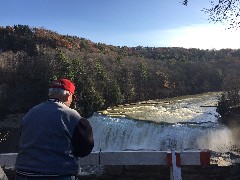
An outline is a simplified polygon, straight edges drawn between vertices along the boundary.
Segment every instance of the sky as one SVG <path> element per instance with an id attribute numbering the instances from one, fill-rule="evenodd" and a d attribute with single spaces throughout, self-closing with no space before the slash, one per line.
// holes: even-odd
<path id="1" fill-rule="evenodd" d="M 96 43 L 103 43 L 109 45 L 134 47 L 138 46 L 149 47 L 177 47 L 207 49 L 222 49 L 227 48 L 236 49 L 240 49 L 240 30 L 226 30 L 227 26 L 223 24 L 218 24 L 210 23 L 207 19 L 207 15 L 201 10 L 210 7 L 210 0 L 189 0 L 188 6 L 183 6 L 181 3 L 182 0 L 67 0 L 0 0 L 0 26 L 27 25 L 31 27 L 42 27 L 46 29 L 51 30 L 63 35 L 67 35 L 76 36 L 90 40 Z"/>

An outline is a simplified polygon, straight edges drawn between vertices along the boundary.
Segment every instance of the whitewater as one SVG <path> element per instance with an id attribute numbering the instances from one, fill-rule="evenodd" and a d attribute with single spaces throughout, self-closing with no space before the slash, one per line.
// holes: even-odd
<path id="1" fill-rule="evenodd" d="M 187 96 L 165 99 L 152 100 L 144 102 L 140 102 L 133 104 L 128 104 L 110 108 L 106 110 L 94 114 L 89 120 L 92 126 L 94 134 L 95 144 L 93 151 L 124 151 L 131 150 L 138 151 L 142 150 L 147 151 L 158 151 L 173 150 L 177 151 L 186 150 L 210 149 L 218 158 L 214 161 L 223 161 L 217 163 L 233 163 L 239 160 L 239 155 L 237 141 L 237 137 L 235 137 L 234 130 L 230 129 L 220 122 L 220 116 L 216 111 L 216 107 L 220 94 L 215 92 L 213 93 L 208 93 L 191 96 Z"/>

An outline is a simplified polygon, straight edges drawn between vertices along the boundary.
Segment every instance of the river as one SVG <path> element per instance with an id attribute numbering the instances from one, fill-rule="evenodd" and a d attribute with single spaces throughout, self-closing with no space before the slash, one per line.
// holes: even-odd
<path id="1" fill-rule="evenodd" d="M 89 120 L 93 128 L 95 143 L 94 151 L 121 151 L 132 150 L 157 151 L 174 150 L 178 151 L 185 150 L 189 150 L 210 149 L 213 155 L 212 162 L 221 165 L 227 165 L 238 162 L 240 158 L 240 153 L 238 143 L 239 136 L 235 133 L 238 129 L 231 129 L 225 126 L 219 121 L 220 117 L 216 110 L 217 103 L 220 93 L 208 93 L 190 96 L 185 96 L 173 98 L 153 100 L 149 101 L 130 104 L 109 108 L 106 110 L 94 114 Z"/>

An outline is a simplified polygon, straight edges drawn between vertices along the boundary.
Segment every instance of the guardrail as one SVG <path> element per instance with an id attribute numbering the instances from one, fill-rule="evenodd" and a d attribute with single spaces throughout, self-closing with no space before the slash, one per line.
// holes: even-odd
<path id="1" fill-rule="evenodd" d="M 200 150 L 198 151 L 141 151 L 125 151 L 103 152 L 101 151 L 97 152 L 93 152 L 86 157 L 80 159 L 80 163 L 82 166 L 87 165 L 159 165 L 170 166 L 171 168 L 170 172 L 170 176 L 172 180 L 181 180 L 181 166 L 199 166 L 210 165 L 210 150 Z M 6 153 L 4 154 L 0 154 L 0 166 L 10 167 L 14 166 L 17 157 L 17 153 Z"/>

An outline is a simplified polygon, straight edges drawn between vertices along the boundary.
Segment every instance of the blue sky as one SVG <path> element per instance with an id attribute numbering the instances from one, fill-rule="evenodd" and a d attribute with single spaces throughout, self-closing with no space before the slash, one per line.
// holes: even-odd
<path id="1" fill-rule="evenodd" d="M 182 47 L 189 48 L 212 49 L 231 48 L 236 49 L 240 48 L 240 30 L 225 30 L 226 26 L 219 24 L 214 24 L 207 21 L 207 16 L 201 10 L 205 7 L 210 7 L 209 0 L 190 0 L 188 7 L 182 5 L 180 0 L 68 0 L 0 0 L 0 26 L 27 25 L 31 27 L 42 27 L 63 34 L 72 35 L 88 39 L 94 42 L 98 42 L 118 46 L 126 46 L 133 47 L 137 46 L 162 47 Z"/>

